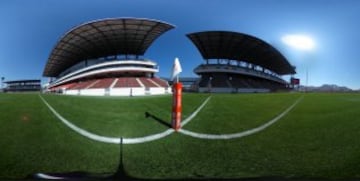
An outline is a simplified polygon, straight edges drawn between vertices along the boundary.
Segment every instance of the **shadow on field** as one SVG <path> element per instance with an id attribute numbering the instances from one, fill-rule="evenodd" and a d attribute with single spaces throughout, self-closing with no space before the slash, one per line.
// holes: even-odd
<path id="1" fill-rule="evenodd" d="M 121 138 L 119 145 L 119 164 L 115 172 L 111 173 L 93 173 L 82 171 L 78 171 L 62 173 L 40 173 L 32 174 L 25 178 L 20 180 L 97 180 L 110 181 L 115 180 L 144 181 L 142 180 L 165 181 L 172 180 L 176 181 L 185 180 L 190 180 L 213 181 L 266 181 L 312 181 L 323 181 L 327 180 L 336 181 L 333 179 L 303 178 L 281 177 L 268 177 L 246 178 L 211 178 L 201 175 L 197 175 L 181 178 L 160 178 L 156 179 L 146 178 L 137 178 L 129 174 L 124 166 L 123 161 L 124 154 L 123 149 L 123 138 Z M 170 124 L 159 118 L 145 111 L 145 115 L 147 118 L 149 117 L 168 127 L 171 127 Z M 346 180 L 359 180 L 357 179 L 348 179 Z M 338 180 L 345 181 L 346 179 L 340 179 Z M 1 177 L 0 180 L 4 180 Z"/>
<path id="2" fill-rule="evenodd" d="M 126 174 L 125 170 L 112 174 L 94 174 L 86 172 L 77 172 L 61 173 L 57 173 L 47 174 L 51 178 L 43 178 L 38 176 L 40 175 L 35 174 L 30 177 L 21 180 L 94 180 L 113 181 L 117 180 L 136 181 L 143 181 L 147 180 L 158 181 L 165 181 L 170 180 L 177 181 L 188 180 L 193 181 L 197 180 L 206 181 L 325 181 L 329 180 L 334 181 L 345 181 L 349 180 L 354 181 L 360 179 L 340 179 L 336 180 L 336 179 L 312 178 L 304 178 L 270 177 L 246 178 L 208 178 L 204 177 L 182 178 L 170 178 L 152 179 L 138 178 L 132 177 Z"/>
<path id="3" fill-rule="evenodd" d="M 31 175 L 23 180 L 96 180 L 111 181 L 115 180 L 136 181 L 150 180 L 157 181 L 166 181 L 170 180 L 177 181 L 188 180 L 193 181 L 197 180 L 206 181 L 327 181 L 325 180 L 337 181 L 334 179 L 306 178 L 277 177 L 268 177 L 246 178 L 208 178 L 205 176 L 200 176 L 180 178 L 160 178 L 156 179 L 142 178 L 137 178 L 129 175 L 125 168 L 123 164 L 122 140 L 121 138 L 120 149 L 120 156 L 119 165 L 115 173 L 101 173 L 97 174 L 86 172 L 78 171 L 80 172 L 56 173 L 44 173 L 46 174 L 39 173 Z M 339 179 L 339 181 L 352 180 L 359 180 L 357 179 Z"/>
<path id="4" fill-rule="evenodd" d="M 145 118 L 151 118 L 158 122 L 159 123 L 167 127 L 167 128 L 171 128 L 171 124 L 154 115 L 148 112 L 145 112 Z"/>

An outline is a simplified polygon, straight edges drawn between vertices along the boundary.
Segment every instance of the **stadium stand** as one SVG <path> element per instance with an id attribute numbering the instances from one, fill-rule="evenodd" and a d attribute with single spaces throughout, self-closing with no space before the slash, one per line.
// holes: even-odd
<path id="1" fill-rule="evenodd" d="M 156 83 L 159 87 L 167 87 L 170 85 L 167 83 L 168 82 L 159 78 L 153 78 L 152 81 Z"/>
<path id="2" fill-rule="evenodd" d="M 124 78 L 118 78 L 118 80 L 116 84 L 115 83 L 114 88 L 129 87 L 142 87 L 140 83 L 137 80 L 137 78 L 131 77 L 132 78 L 126 77 L 122 77 Z"/>
<path id="3" fill-rule="evenodd" d="M 47 92 L 52 92 L 75 95 L 97 95 L 95 96 L 107 95 L 126 96 L 164 94 L 171 93 L 168 82 L 154 76 L 159 70 L 155 62 L 143 57 L 148 48 L 160 35 L 173 28 L 173 26 L 167 23 L 155 20 L 135 18 L 109 18 L 87 22 L 76 27 L 65 33 L 57 43 L 51 53 L 48 59 L 44 70 L 43 75 L 52 79 L 46 89 Z"/>
<path id="4" fill-rule="evenodd" d="M 150 80 L 152 79 L 144 78 L 139 78 L 139 79 L 145 87 L 159 87 L 152 81 Z"/>
<path id="5" fill-rule="evenodd" d="M 102 88 L 110 88 L 110 87 L 115 80 L 115 78 L 101 78 L 103 79 L 99 79 L 99 81 L 91 87 L 90 87 L 91 89 Z"/>
<path id="6" fill-rule="evenodd" d="M 36 91 L 40 91 L 41 89 L 41 80 L 16 80 L 12 81 L 6 81 L 2 82 L 5 83 L 5 87 L 3 91 L 6 92 L 21 92 Z"/>
<path id="7" fill-rule="evenodd" d="M 295 69 L 286 59 L 282 54 L 269 44 L 258 38 L 243 33 L 224 31 L 206 31 L 188 34 L 187 36 L 197 48 L 201 54 L 205 62 L 194 69 L 195 73 L 200 76 L 197 86 L 198 92 L 266 92 L 282 90 L 289 90 L 289 83 L 281 78 L 282 75 L 296 74 Z"/>

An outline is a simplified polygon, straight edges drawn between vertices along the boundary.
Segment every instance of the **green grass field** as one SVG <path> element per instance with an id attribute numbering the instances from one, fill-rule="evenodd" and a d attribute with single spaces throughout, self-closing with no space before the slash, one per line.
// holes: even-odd
<path id="1" fill-rule="evenodd" d="M 226 140 L 207 140 L 195 138 L 178 133 L 174 133 L 164 138 L 148 143 L 123 145 L 123 162 L 126 172 L 131 176 L 138 178 L 238 178 L 263 177 L 308 178 L 341 179 L 360 178 L 360 108 L 360 94 L 338 94 L 332 93 L 316 94 L 279 93 L 275 94 L 212 94 L 209 102 L 195 118 L 183 128 L 198 133 L 224 134 L 241 132 L 264 124 L 282 112 L 302 96 L 305 96 L 291 111 L 277 122 L 261 132 L 241 138 Z M 0 94 L 0 178 L 22 178 L 38 172 L 55 173 L 82 171 L 92 173 L 116 173 L 119 162 L 119 145 L 99 142 L 87 138 L 70 129 L 57 119 L 41 100 L 38 94 Z M 145 111 L 170 124 L 171 96 L 139 97 L 97 97 L 49 95 L 41 96 L 64 117 L 79 127 L 99 135 L 118 137 L 138 137 L 157 133 L 167 130 L 167 126 L 153 119 L 145 117 Z M 188 117 L 209 95 L 205 94 L 183 94 L 183 118 Z"/>

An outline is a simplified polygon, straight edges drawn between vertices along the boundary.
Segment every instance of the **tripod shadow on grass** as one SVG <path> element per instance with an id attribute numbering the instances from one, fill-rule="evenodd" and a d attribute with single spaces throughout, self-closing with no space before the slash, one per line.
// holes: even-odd
<path id="1" fill-rule="evenodd" d="M 167 127 L 167 128 L 171 128 L 171 124 L 156 116 L 148 112 L 145 112 L 145 118 L 151 118 L 161 124 Z"/>

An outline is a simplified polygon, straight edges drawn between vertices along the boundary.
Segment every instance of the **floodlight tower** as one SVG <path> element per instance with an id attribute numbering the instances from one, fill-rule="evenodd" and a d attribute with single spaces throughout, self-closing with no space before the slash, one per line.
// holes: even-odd
<path id="1" fill-rule="evenodd" d="M 3 89 L 5 77 L 1 77 L 1 91 L 3 91 Z"/>
<path id="2" fill-rule="evenodd" d="M 298 50 L 306 52 L 312 51 L 315 47 L 315 44 L 312 38 L 309 37 L 304 35 L 286 35 L 282 37 L 282 41 L 287 45 Z M 305 92 L 307 92 L 308 82 L 308 63 L 306 63 L 306 79 Z"/>

